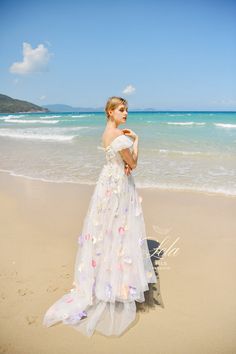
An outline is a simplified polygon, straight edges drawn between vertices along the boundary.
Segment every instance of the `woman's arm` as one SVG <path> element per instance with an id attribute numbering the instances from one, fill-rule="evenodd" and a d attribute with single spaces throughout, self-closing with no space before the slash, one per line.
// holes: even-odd
<path id="1" fill-rule="evenodd" d="M 133 145 L 133 150 L 132 155 L 134 160 L 136 164 L 135 168 L 137 166 L 138 156 L 138 146 L 139 140 L 137 139 L 139 139 L 138 135 L 136 135 Z"/>
<path id="2" fill-rule="evenodd" d="M 124 149 L 120 151 L 119 152 L 122 158 L 129 166 L 132 169 L 136 168 L 138 159 L 138 137 L 137 134 L 134 140 L 133 147 L 133 152 L 130 151 L 129 148 Z"/>

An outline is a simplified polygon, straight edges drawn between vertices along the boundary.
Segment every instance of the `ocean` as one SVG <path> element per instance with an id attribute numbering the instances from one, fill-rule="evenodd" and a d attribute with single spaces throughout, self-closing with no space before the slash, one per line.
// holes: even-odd
<path id="1" fill-rule="evenodd" d="M 129 128 L 135 131 L 139 136 L 139 155 L 138 166 L 132 173 L 135 179 L 135 183 L 138 188 L 145 188 L 149 187 L 170 190 L 189 190 L 200 192 L 236 196 L 236 112 L 129 112 L 126 124 L 120 125 L 119 128 Z M 101 146 L 101 138 L 106 122 L 105 113 L 92 112 L 86 113 L 78 113 L 38 113 L 0 114 L 0 170 L 15 176 L 20 176 L 55 183 L 64 183 L 95 184 L 103 165 L 106 163 L 105 154 Z"/>

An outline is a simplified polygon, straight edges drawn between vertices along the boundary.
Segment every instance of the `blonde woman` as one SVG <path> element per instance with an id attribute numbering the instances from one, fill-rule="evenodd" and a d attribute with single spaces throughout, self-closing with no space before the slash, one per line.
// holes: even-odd
<path id="1" fill-rule="evenodd" d="M 119 130 L 119 126 L 126 123 L 128 115 L 128 104 L 126 100 L 120 97 L 113 96 L 108 99 L 105 108 L 107 123 L 101 139 L 105 155 L 106 162 L 102 169 L 89 204 L 88 210 L 83 225 L 82 231 L 78 239 L 79 244 L 75 264 L 73 288 L 49 308 L 45 314 L 43 324 L 48 327 L 60 321 L 73 327 L 88 337 L 92 336 L 95 330 L 109 336 L 122 334 L 136 318 L 136 302 L 141 303 L 145 301 L 144 292 L 149 289 L 148 284 L 158 282 L 151 261 L 147 243 L 145 227 L 140 198 L 136 190 L 132 170 L 137 167 L 139 136 L 129 129 Z"/>

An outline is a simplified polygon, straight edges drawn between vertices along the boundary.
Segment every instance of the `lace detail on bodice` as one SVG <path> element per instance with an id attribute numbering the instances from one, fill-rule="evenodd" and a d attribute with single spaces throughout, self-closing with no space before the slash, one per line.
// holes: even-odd
<path id="1" fill-rule="evenodd" d="M 119 151 L 120 151 L 126 148 L 131 148 L 133 144 L 133 139 L 128 136 L 124 135 L 120 135 L 114 139 L 113 140 L 109 146 L 105 148 L 103 148 L 105 152 L 107 162 L 110 163 L 121 164 L 123 167 L 123 161 L 119 153 Z"/>
<path id="2" fill-rule="evenodd" d="M 102 149 L 104 150 L 106 158 L 106 162 L 103 167 L 100 174 L 98 179 L 97 184 L 102 183 L 110 183 L 113 187 L 115 191 L 119 189 L 119 185 L 123 183 L 123 179 L 126 177 L 124 169 L 124 162 L 119 152 L 120 151 L 126 148 L 131 148 L 132 152 L 133 139 L 125 135 L 120 135 L 113 140 L 110 145 L 105 148 L 103 146 Z M 129 176 L 132 180 L 132 176 Z"/>
<path id="3" fill-rule="evenodd" d="M 111 161 L 112 159 L 116 158 L 117 154 L 114 149 L 110 146 L 106 147 L 108 148 L 105 148 L 106 159 L 107 161 Z"/>

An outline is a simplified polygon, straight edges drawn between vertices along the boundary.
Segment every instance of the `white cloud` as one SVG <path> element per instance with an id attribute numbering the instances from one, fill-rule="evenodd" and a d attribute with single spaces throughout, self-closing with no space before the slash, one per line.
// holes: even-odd
<path id="1" fill-rule="evenodd" d="M 122 93 L 127 94 L 128 94 L 128 95 L 133 93 L 133 91 L 134 93 L 136 89 L 131 85 L 128 85 L 123 91 Z"/>
<path id="2" fill-rule="evenodd" d="M 47 96 L 43 95 L 39 97 L 40 100 L 44 100 L 46 97 Z"/>
<path id="3" fill-rule="evenodd" d="M 13 73 L 23 75 L 30 73 L 38 72 L 42 72 L 47 70 L 47 66 L 50 59 L 52 55 L 48 50 L 43 44 L 39 44 L 34 50 L 29 43 L 23 42 L 23 61 L 21 62 L 16 62 L 12 64 L 10 68 L 10 72 Z"/>

